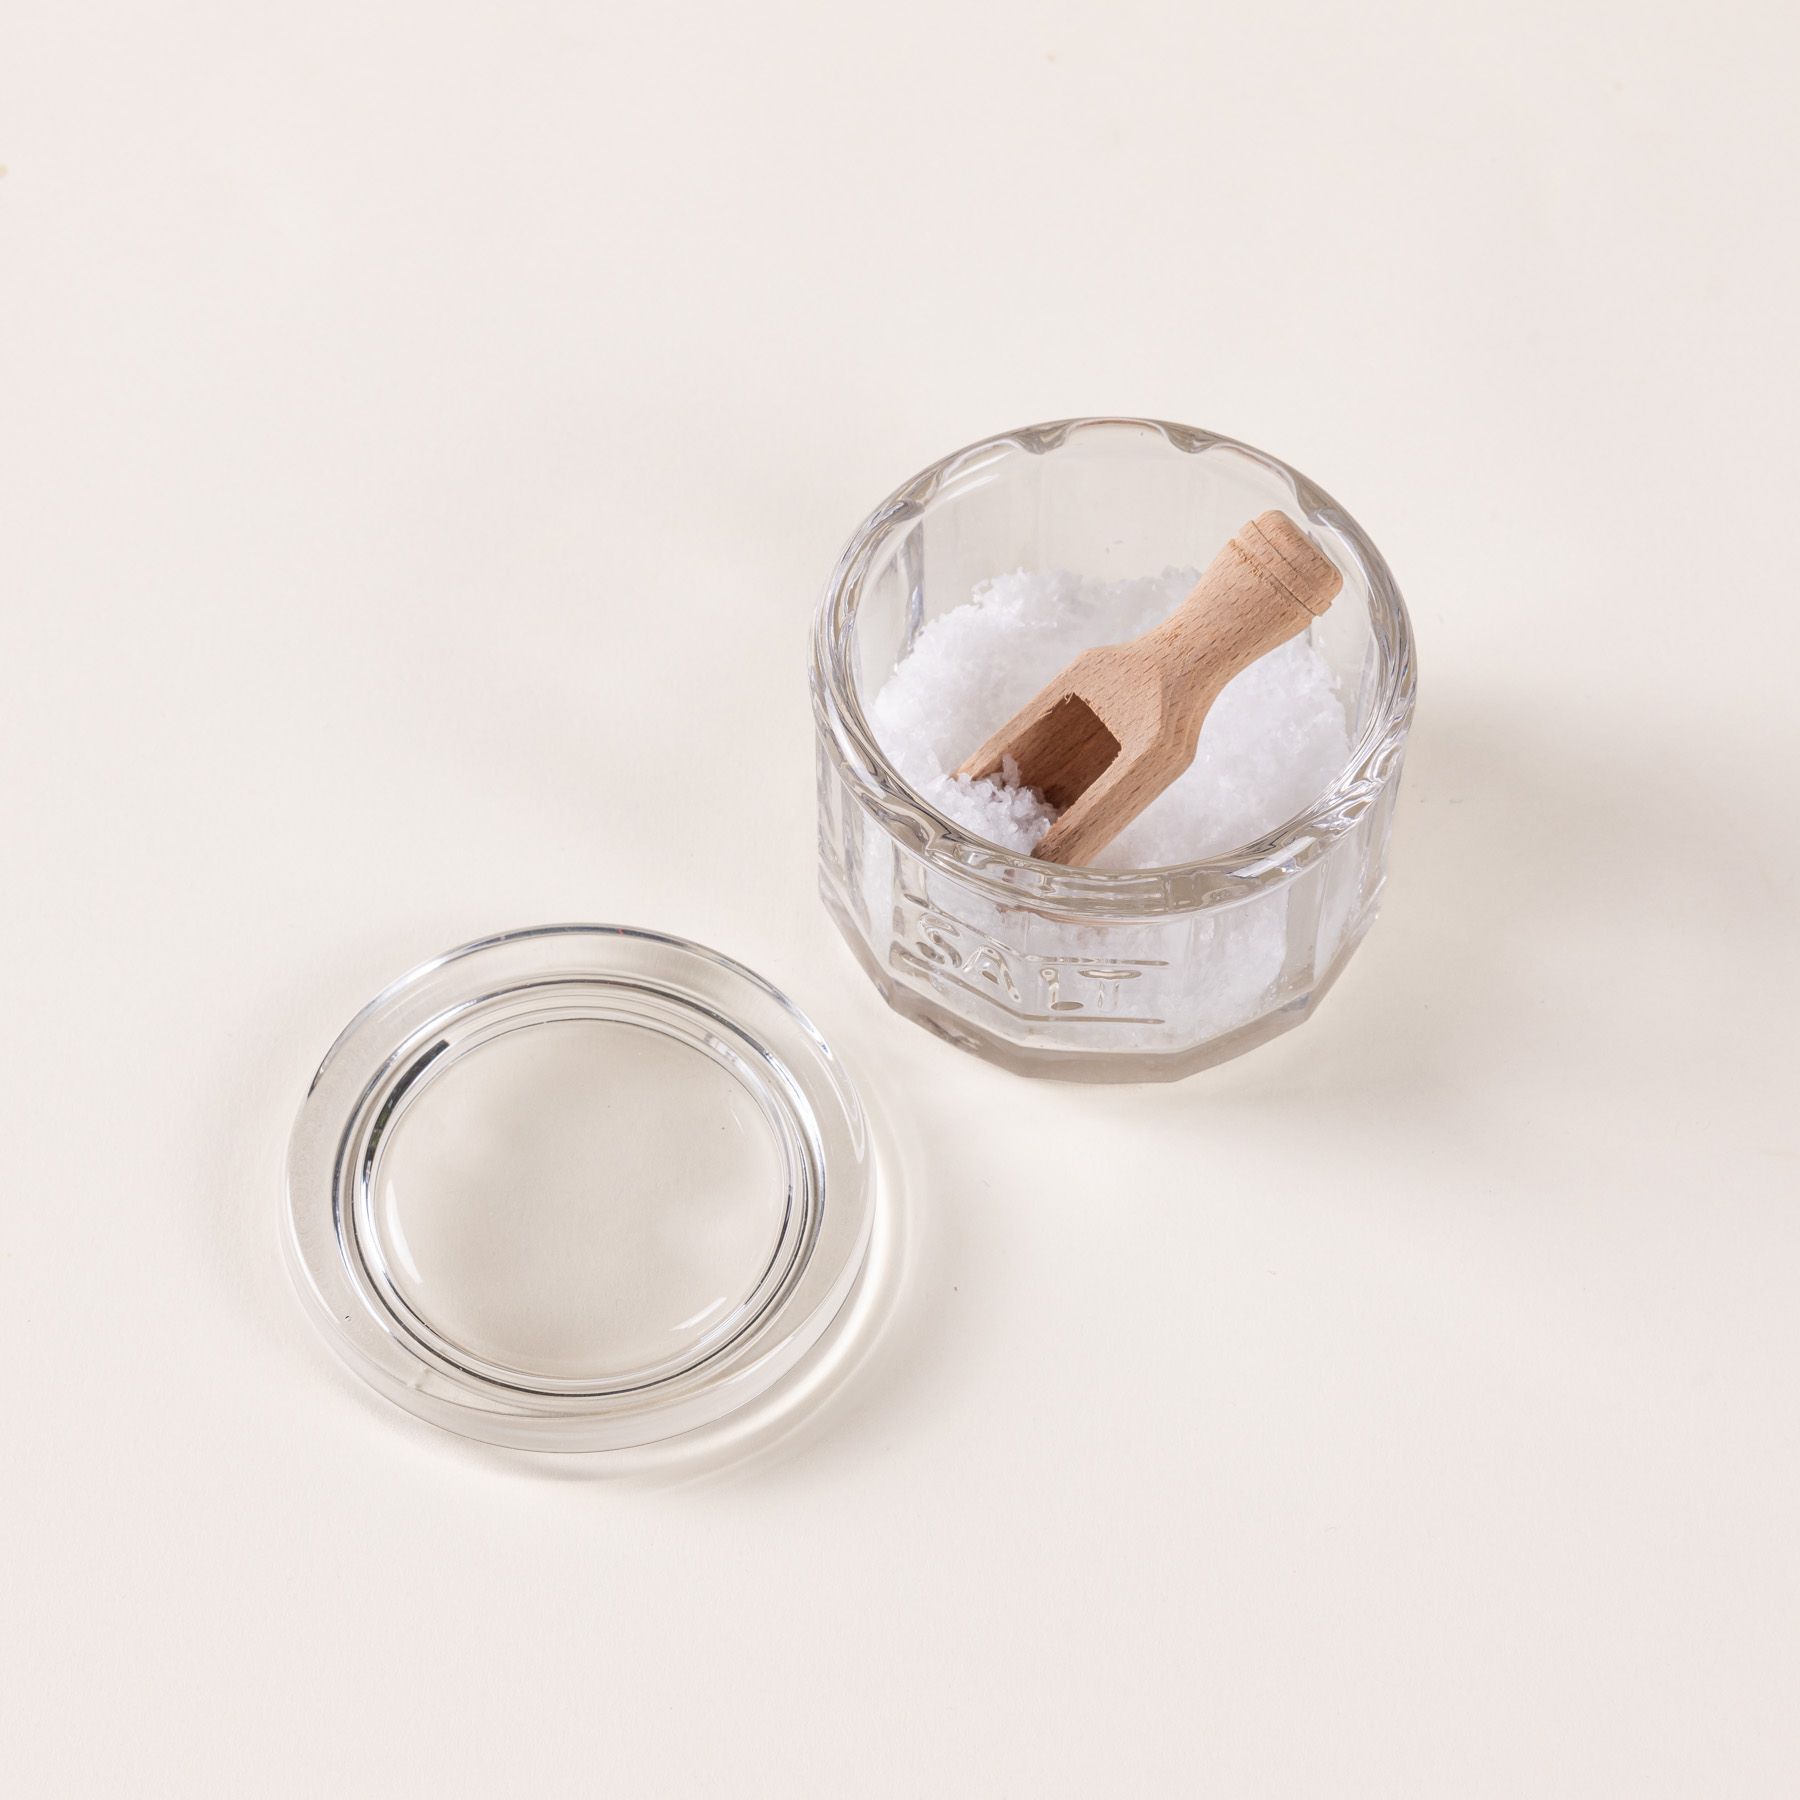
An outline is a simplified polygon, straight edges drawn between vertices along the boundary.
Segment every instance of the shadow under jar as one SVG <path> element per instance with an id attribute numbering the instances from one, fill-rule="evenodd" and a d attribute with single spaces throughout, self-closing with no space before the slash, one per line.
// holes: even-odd
<path id="1" fill-rule="evenodd" d="M 1204 431 L 1146 419 L 1075 419 L 1009 432 L 953 454 L 910 481 L 865 520 L 845 549 L 818 610 L 811 663 L 818 749 L 821 893 L 851 948 L 891 1006 L 949 1041 L 1019 1072 L 1093 1081 L 1171 1080 L 1229 1058 L 1301 1022 L 1338 974 L 1376 914 L 1415 687 L 1412 632 L 1386 563 L 1353 519 L 1325 493 L 1275 457 Z M 1241 848 L 1200 862 L 1121 872 L 1059 867 L 975 839 L 925 802 L 896 772 L 868 724 L 867 707 L 927 621 L 968 601 L 979 582 L 1018 569 L 1063 569 L 1109 581 L 1205 564 L 1245 520 L 1274 507 L 1299 520 L 1343 574 L 1343 591 L 1309 636 L 1339 681 L 1352 749 L 1346 767 L 1300 815 Z"/>

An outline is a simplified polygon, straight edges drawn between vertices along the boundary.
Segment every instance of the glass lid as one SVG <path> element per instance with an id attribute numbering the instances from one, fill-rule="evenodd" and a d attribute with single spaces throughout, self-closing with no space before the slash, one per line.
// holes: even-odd
<path id="1" fill-rule="evenodd" d="M 739 964 L 685 941 L 623 927 L 557 926 L 485 938 L 412 971 L 363 1010 L 326 1055 L 295 1122 L 287 1170 L 287 1251 L 297 1286 L 337 1351 L 389 1398 L 444 1427 L 491 1442 L 545 1449 L 603 1449 L 648 1443 L 725 1416 L 764 1391 L 818 1339 L 847 1296 L 867 1251 L 876 1200 L 862 1108 L 826 1043 L 787 998 Z"/>

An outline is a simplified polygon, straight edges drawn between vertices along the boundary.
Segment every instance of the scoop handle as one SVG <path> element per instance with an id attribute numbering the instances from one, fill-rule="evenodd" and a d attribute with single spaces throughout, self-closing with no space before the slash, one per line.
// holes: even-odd
<path id="1" fill-rule="evenodd" d="M 1272 509 L 1249 522 L 1224 547 L 1177 610 L 1139 641 L 1153 651 L 1186 704 L 1203 710 L 1236 673 L 1297 634 L 1328 609 L 1342 585 L 1341 573 L 1286 514 Z"/>

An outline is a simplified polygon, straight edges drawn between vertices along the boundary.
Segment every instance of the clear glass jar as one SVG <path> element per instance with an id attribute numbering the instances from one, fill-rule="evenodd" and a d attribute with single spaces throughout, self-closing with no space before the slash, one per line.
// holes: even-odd
<path id="1" fill-rule="evenodd" d="M 876 509 L 848 542 L 817 612 L 813 649 L 822 895 L 855 954 L 892 1007 L 952 1042 L 1017 1071 L 1096 1081 L 1173 1079 L 1233 1056 L 1302 1021 L 1342 968 L 1376 914 L 1415 687 L 1413 641 L 1404 605 L 1385 562 L 1354 520 L 1319 488 L 1272 456 L 1205 431 L 1144 419 L 1079 419 L 1018 430 L 965 448 L 922 472 Z M 1295 819 L 1233 853 L 1194 863 L 1128 873 L 1069 868 L 1035 861 L 972 838 L 906 786 L 876 742 L 864 709 L 926 621 L 967 601 L 978 582 L 1017 569 L 1061 569 L 1112 579 L 1204 564 L 1244 521 L 1271 507 L 1302 520 L 1345 577 L 1341 595 L 1310 633 L 1341 682 L 1353 750 L 1338 779 Z"/>

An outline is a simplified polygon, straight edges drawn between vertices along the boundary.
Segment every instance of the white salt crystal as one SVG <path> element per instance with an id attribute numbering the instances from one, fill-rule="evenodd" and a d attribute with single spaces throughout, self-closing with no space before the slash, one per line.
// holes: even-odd
<path id="1" fill-rule="evenodd" d="M 869 714 L 875 734 L 899 773 L 927 802 L 975 836 L 1028 855 L 1056 815 L 1033 791 L 1017 786 L 1017 765 L 1004 767 L 1001 780 L 959 780 L 951 772 L 1084 648 L 1133 638 L 1171 613 L 1199 579 L 1197 570 L 1170 570 L 1153 577 L 1106 582 L 1061 571 L 1017 572 L 981 584 L 969 602 L 927 623 L 879 693 Z M 1251 665 L 1223 690 L 1207 716 L 1194 763 L 1095 860 L 1097 868 L 1149 868 L 1217 856 L 1261 836 L 1304 809 L 1338 776 L 1349 756 L 1347 721 L 1335 676 L 1304 635 Z"/>

